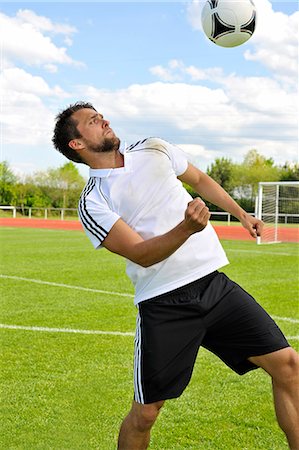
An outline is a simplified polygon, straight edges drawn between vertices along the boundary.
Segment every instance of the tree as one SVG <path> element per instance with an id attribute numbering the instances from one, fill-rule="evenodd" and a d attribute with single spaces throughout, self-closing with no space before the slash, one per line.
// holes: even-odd
<path id="1" fill-rule="evenodd" d="M 17 176 L 13 172 L 9 167 L 8 162 L 4 161 L 0 163 L 0 205 L 11 205 L 15 203 L 16 197 L 15 186 L 18 180 Z"/>
<path id="2" fill-rule="evenodd" d="M 56 169 L 50 169 L 45 172 L 40 172 L 35 175 L 34 181 L 41 189 L 45 195 L 50 195 L 53 207 L 68 208 L 73 208 L 77 206 L 77 201 L 82 190 L 85 184 L 85 180 L 80 174 L 73 162 L 69 162 Z"/>
<path id="3" fill-rule="evenodd" d="M 280 169 L 280 181 L 299 181 L 299 163 L 292 163 L 286 162 Z"/>
<path id="4" fill-rule="evenodd" d="M 235 170 L 235 166 L 230 159 L 223 157 L 221 158 L 216 158 L 214 163 L 210 164 L 212 166 L 207 168 L 207 174 L 223 187 L 231 196 L 235 186 L 234 176 Z"/>
<path id="5" fill-rule="evenodd" d="M 64 208 L 70 207 L 69 202 L 71 192 L 77 191 L 81 191 L 83 189 L 85 182 L 83 178 L 79 173 L 77 168 L 73 162 L 68 162 L 61 167 L 57 169 L 50 171 L 53 182 L 55 182 L 58 188 L 62 195 L 62 203 L 61 207 Z"/>
<path id="6" fill-rule="evenodd" d="M 245 156 L 243 163 L 236 166 L 235 176 L 238 181 L 235 190 L 235 196 L 239 199 L 247 199 L 249 202 L 247 208 L 253 209 L 258 189 L 258 183 L 262 181 L 279 181 L 279 169 L 274 164 L 274 160 L 271 158 L 267 158 L 260 154 L 255 149 L 251 149 Z"/>
<path id="7" fill-rule="evenodd" d="M 33 207 L 34 208 L 45 208 L 51 206 L 51 199 L 49 195 L 42 191 L 41 187 L 35 184 L 33 178 L 28 176 L 16 185 L 17 207 L 18 205 L 21 209 L 22 214 L 26 214 L 27 208 Z"/>

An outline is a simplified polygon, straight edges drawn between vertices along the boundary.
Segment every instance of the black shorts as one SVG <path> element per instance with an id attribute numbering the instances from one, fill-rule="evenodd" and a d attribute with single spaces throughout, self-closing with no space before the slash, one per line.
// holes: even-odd
<path id="1" fill-rule="evenodd" d="M 228 366 L 240 375 L 258 367 L 248 361 L 249 357 L 267 354 L 289 346 L 288 342 L 274 321 L 252 297 L 224 274 L 216 271 L 206 277 L 162 295 L 142 302 L 138 306 L 139 312 L 137 318 L 134 363 L 134 379 L 135 401 L 143 404 L 179 397 L 190 381 L 198 350 L 202 346 L 217 355 Z"/>

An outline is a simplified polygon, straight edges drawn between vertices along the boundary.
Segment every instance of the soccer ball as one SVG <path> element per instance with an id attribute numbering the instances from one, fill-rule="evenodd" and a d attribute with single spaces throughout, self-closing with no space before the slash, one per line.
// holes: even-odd
<path id="1" fill-rule="evenodd" d="M 256 23 L 256 9 L 252 0 L 207 0 L 204 5 L 201 17 L 203 30 L 208 38 L 217 45 L 224 47 L 234 47 L 243 44 L 251 37 L 254 32 Z"/>

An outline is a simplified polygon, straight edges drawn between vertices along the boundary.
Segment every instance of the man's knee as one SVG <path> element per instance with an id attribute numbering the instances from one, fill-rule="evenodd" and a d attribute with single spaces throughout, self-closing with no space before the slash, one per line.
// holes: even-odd
<path id="1" fill-rule="evenodd" d="M 281 350 L 265 355 L 257 357 L 249 358 L 253 363 L 261 367 L 269 373 L 275 382 L 286 384 L 293 380 L 298 379 L 299 375 L 299 355 L 292 347 L 288 347 Z"/>
<path id="2" fill-rule="evenodd" d="M 274 374 L 273 379 L 274 381 L 278 381 L 282 383 L 286 384 L 294 380 L 298 380 L 299 376 L 299 355 L 295 350 L 291 348 L 286 348 L 283 357 L 281 361 L 281 365 L 279 366 L 277 371 L 277 375 Z"/>
<path id="3" fill-rule="evenodd" d="M 157 419 L 159 412 L 164 403 L 165 402 L 162 401 L 149 404 L 139 404 L 134 401 L 130 414 L 135 428 L 141 431 L 149 430 Z"/>

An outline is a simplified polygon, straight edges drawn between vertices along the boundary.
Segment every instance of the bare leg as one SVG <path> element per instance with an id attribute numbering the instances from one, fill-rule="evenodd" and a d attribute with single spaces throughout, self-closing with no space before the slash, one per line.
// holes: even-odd
<path id="1" fill-rule="evenodd" d="M 165 401 L 142 405 L 133 401 L 132 407 L 129 413 L 122 423 L 119 435 L 118 446 L 118 450 L 144 450 L 148 448 L 150 437 L 150 431 L 159 413 L 159 412 Z"/>
<path id="2" fill-rule="evenodd" d="M 287 348 L 262 356 L 248 358 L 249 360 L 258 366 L 263 368 L 272 378 L 274 401 L 275 409 L 278 422 L 281 428 L 285 433 L 291 450 L 299 450 L 299 355 L 291 348 Z"/>

